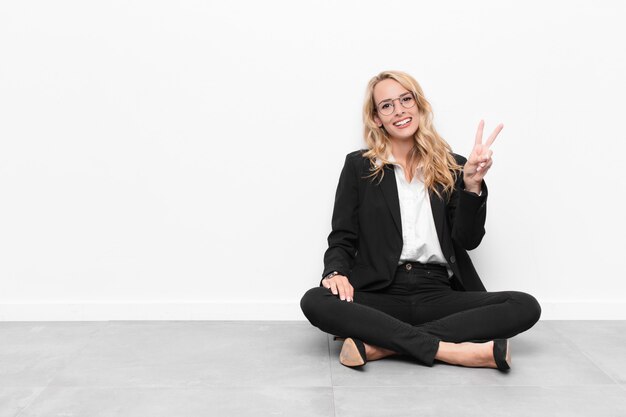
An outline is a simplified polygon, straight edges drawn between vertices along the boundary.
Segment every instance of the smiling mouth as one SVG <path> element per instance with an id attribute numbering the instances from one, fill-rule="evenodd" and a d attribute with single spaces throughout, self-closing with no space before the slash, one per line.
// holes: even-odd
<path id="1" fill-rule="evenodd" d="M 412 118 L 408 117 L 410 118 L 407 118 L 395 123 L 392 124 L 397 127 L 402 127 L 408 124 L 412 121 Z"/>

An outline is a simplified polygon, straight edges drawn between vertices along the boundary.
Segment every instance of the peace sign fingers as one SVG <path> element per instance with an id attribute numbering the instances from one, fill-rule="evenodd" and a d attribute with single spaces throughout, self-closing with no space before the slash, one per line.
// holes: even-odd
<path id="1" fill-rule="evenodd" d="M 482 140 L 484 124 L 484 120 L 481 120 L 478 127 L 475 139 L 475 145 L 482 145 L 485 147 L 483 148 L 488 148 L 492 145 L 495 140 L 497 136 L 503 128 L 503 124 L 501 122 L 495 129 L 487 140 L 487 141 L 484 145 L 482 144 Z"/>
<path id="2" fill-rule="evenodd" d="M 503 124 L 501 123 L 500 123 L 493 132 L 490 136 L 485 144 L 485 145 L 488 149 L 495 140 L 497 136 L 503 128 Z M 482 130 L 481 128 L 481 132 L 482 134 Z"/>
<path id="3" fill-rule="evenodd" d="M 491 159 L 493 152 L 490 148 L 496 138 L 503 128 L 502 122 L 495 128 L 485 143 L 482 142 L 483 131 L 484 127 L 484 120 L 480 120 L 476 134 L 474 147 L 465 164 L 463 169 L 464 183 L 467 190 L 478 193 L 481 188 L 481 182 L 493 163 Z"/>
<path id="4" fill-rule="evenodd" d="M 480 120 L 476 134 L 475 141 L 475 145 L 480 145 L 482 144 L 482 140 L 484 124 L 484 120 Z"/>

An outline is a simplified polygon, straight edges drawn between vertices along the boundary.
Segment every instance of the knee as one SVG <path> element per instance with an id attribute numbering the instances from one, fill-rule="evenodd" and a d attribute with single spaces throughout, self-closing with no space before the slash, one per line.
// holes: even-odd
<path id="1" fill-rule="evenodd" d="M 328 290 L 322 287 L 314 287 L 307 291 L 303 296 L 300 301 L 300 306 L 302 311 L 308 320 L 313 324 L 314 324 L 318 321 L 317 318 L 320 312 L 320 308 L 322 308 L 322 301 Z"/>
<path id="2" fill-rule="evenodd" d="M 528 293 L 513 291 L 514 299 L 519 308 L 519 319 L 526 328 L 528 329 L 538 322 L 540 318 L 542 309 L 537 299 Z"/>

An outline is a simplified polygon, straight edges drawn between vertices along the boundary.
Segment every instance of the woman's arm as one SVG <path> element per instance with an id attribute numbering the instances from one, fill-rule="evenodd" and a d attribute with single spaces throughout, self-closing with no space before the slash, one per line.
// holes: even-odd
<path id="1" fill-rule="evenodd" d="M 484 122 L 481 120 L 478 127 L 473 148 L 468 160 L 455 154 L 456 162 L 463 166 L 463 171 L 458 175 L 451 200 L 448 206 L 452 224 L 452 239 L 467 250 L 474 249 L 479 245 L 485 233 L 484 226 L 486 215 L 487 188 L 483 178 L 492 165 L 492 151 L 489 149 L 504 126 L 500 123 L 483 145 L 482 141 Z"/>
<path id="2" fill-rule="evenodd" d="M 448 211 L 452 229 L 452 239 L 463 248 L 467 250 L 475 249 L 480 243 L 485 233 L 484 227 L 486 219 L 486 204 L 488 193 L 486 183 L 482 180 L 480 196 L 475 193 L 466 190 L 466 186 L 463 179 L 463 173 L 459 173 L 455 184 L 455 188 L 448 204 Z M 460 165 L 464 165 L 466 160 L 463 156 L 455 155 L 457 161 Z"/>
<path id="3" fill-rule="evenodd" d="M 332 230 L 328 237 L 328 248 L 324 255 L 324 267 L 322 277 L 336 270 L 341 275 L 347 276 L 352 268 L 357 249 L 358 235 L 358 180 L 354 154 L 347 154 L 336 191 L 332 221 Z"/>

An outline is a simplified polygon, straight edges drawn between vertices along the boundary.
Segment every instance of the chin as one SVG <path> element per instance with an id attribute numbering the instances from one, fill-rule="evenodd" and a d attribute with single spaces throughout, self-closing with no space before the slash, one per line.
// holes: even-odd
<path id="1" fill-rule="evenodd" d="M 404 131 L 396 132 L 396 134 L 394 136 L 399 139 L 412 139 L 415 134 L 417 130 L 418 129 L 413 130 L 412 128 L 411 131 Z"/>

